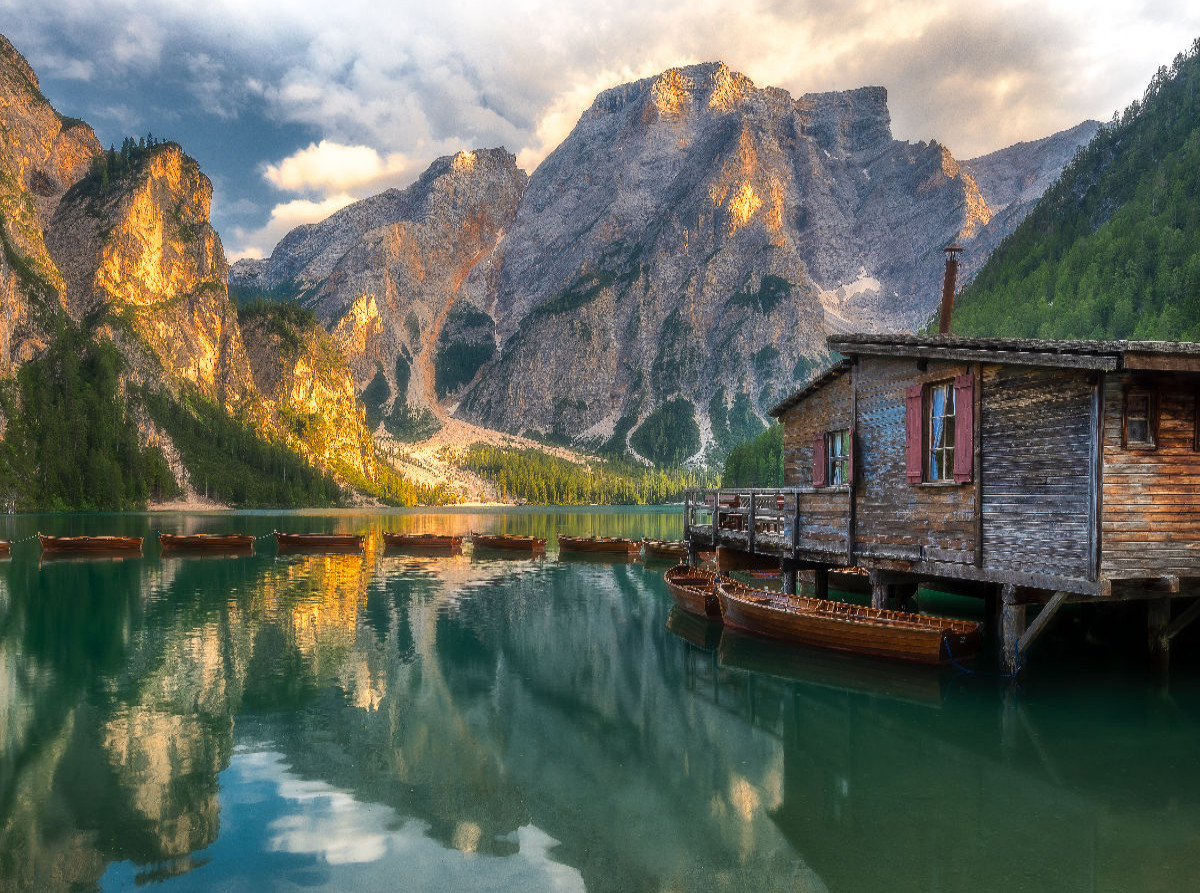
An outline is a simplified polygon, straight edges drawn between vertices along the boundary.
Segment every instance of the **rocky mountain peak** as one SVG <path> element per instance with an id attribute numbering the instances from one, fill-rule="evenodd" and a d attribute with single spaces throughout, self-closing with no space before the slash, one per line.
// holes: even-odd
<path id="1" fill-rule="evenodd" d="M 877 86 L 868 86 L 847 91 L 805 94 L 796 103 L 802 115 L 805 133 L 823 149 L 835 155 L 852 154 L 892 140 L 886 88 Z"/>

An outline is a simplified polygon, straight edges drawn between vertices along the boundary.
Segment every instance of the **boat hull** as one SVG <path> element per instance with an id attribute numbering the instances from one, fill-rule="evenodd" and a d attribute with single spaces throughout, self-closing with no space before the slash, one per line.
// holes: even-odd
<path id="1" fill-rule="evenodd" d="M 163 551 L 248 551 L 253 549 L 254 537 L 250 535 L 230 534 L 232 535 L 211 534 L 177 535 L 159 533 L 159 541 Z"/>
<path id="2" fill-rule="evenodd" d="M 558 546 L 560 551 L 627 555 L 636 555 L 640 550 L 642 544 L 638 541 L 620 538 L 602 537 L 573 537 L 559 534 L 558 539 Z"/>
<path id="3" fill-rule="evenodd" d="M 714 620 L 721 620 L 721 613 L 716 593 L 716 575 L 711 572 L 681 564 L 670 569 L 664 575 L 668 591 L 676 605 L 694 615 Z"/>
<path id="4" fill-rule="evenodd" d="M 139 537 L 107 536 L 73 536 L 59 537 L 37 534 L 43 552 L 62 553 L 79 553 L 84 552 L 107 553 L 138 553 L 142 551 L 143 539 Z"/>
<path id="5" fill-rule="evenodd" d="M 761 635 L 806 645 L 859 654 L 930 664 L 937 664 L 974 655 L 979 649 L 980 625 L 968 621 L 909 614 L 815 599 L 790 599 L 778 593 L 744 587 L 732 581 L 723 581 L 716 589 L 723 618 L 727 625 Z"/>
<path id="6" fill-rule="evenodd" d="M 362 535 L 314 534 L 287 534 L 276 532 L 275 536 L 278 548 L 282 551 L 319 551 L 362 552 L 364 539 Z"/>
<path id="7" fill-rule="evenodd" d="M 389 548 L 420 550 L 457 551 L 461 549 L 463 536 L 428 534 L 405 534 L 383 533 L 384 545 Z"/>
<path id="8" fill-rule="evenodd" d="M 545 550 L 546 544 L 546 539 L 522 535 L 492 535 L 471 533 L 471 541 L 476 548 L 534 552 L 541 552 Z"/>

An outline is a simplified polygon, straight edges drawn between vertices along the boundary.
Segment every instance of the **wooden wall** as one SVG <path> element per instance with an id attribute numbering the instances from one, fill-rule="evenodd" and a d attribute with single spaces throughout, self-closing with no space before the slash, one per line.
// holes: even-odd
<path id="1" fill-rule="evenodd" d="M 1108 375 L 1105 388 L 1102 509 L 1102 575 L 1112 579 L 1136 577 L 1200 576 L 1200 454 L 1195 450 L 1196 402 L 1200 387 L 1200 376 L 1178 373 L 1152 377 L 1138 377 L 1125 373 Z M 1157 448 L 1152 450 L 1127 450 L 1121 445 L 1125 387 L 1132 384 L 1149 386 L 1158 396 Z"/>
<path id="2" fill-rule="evenodd" d="M 1091 419 L 1094 412 L 1094 374 L 1085 371 L 1008 366 L 985 366 L 983 370 L 982 435 L 982 484 L 984 568 L 1089 579 L 1093 555 L 1089 544 L 1090 494 L 1093 478 Z"/>
<path id="3" fill-rule="evenodd" d="M 975 491 L 973 484 L 908 484 L 906 473 L 905 391 L 911 384 L 952 380 L 955 376 L 974 371 L 969 364 L 929 360 L 923 372 L 914 358 L 861 357 L 857 373 L 856 521 L 855 526 L 856 553 L 863 556 L 898 557 L 967 563 L 974 563 L 976 538 Z"/>
<path id="4" fill-rule="evenodd" d="M 817 433 L 851 427 L 851 374 L 847 372 L 811 394 L 781 417 L 784 427 L 784 485 L 788 487 L 812 486 L 812 476 L 814 438 Z"/>

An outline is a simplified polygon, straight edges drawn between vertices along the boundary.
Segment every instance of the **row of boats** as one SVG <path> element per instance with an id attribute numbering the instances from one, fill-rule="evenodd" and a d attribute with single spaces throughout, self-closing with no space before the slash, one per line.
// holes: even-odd
<path id="1" fill-rule="evenodd" d="M 686 556 L 686 544 L 680 541 L 636 540 L 612 537 L 576 537 L 559 534 L 557 539 L 559 550 L 633 556 L 644 550 L 648 557 L 680 560 Z M 51 536 L 37 533 L 43 553 L 142 553 L 143 537 L 125 536 Z M 163 552 L 252 552 L 256 537 L 244 534 L 170 534 L 158 532 L 158 540 Z M 291 534 L 276 531 L 272 534 L 280 551 L 331 551 L 362 552 L 366 538 L 360 534 Z M 465 537 L 461 535 L 383 533 L 385 547 L 418 550 L 451 552 L 460 551 Z M 515 534 L 485 534 L 472 532 L 468 538 L 475 548 L 541 553 L 546 550 L 547 538 Z M 10 546 L 8 541 L 0 541 L 0 554 L 8 553 Z"/>
<path id="2" fill-rule="evenodd" d="M 937 664 L 969 658 L 978 652 L 981 640 L 981 624 L 971 621 L 876 608 L 755 588 L 705 569 L 681 564 L 665 572 L 666 586 L 676 604 L 687 612 L 749 632 L 789 642 L 852 653 L 932 664 Z"/>

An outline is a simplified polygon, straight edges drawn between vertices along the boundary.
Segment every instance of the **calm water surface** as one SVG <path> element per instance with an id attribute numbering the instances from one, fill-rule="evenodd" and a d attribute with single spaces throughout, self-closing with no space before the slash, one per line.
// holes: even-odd
<path id="1" fill-rule="evenodd" d="M 1200 672 L 1185 663 L 1164 686 L 1131 661 L 1110 660 L 1094 637 L 1072 634 L 1081 618 L 1066 616 L 1019 692 L 992 676 L 923 670 L 797 651 L 729 633 L 672 610 L 658 564 L 569 560 L 473 555 L 425 558 L 382 552 L 384 530 L 679 536 L 679 511 L 580 511 L 49 516 L 0 518 L 0 535 L 98 533 L 314 531 L 368 533 L 366 555 L 278 556 L 268 538 L 251 558 L 161 558 L 155 543 L 138 559 L 40 562 L 36 543 L 18 543 L 0 571 L 0 890 L 161 888 L 166 890 L 359 889 L 403 890 L 1180 891 L 1200 889 Z"/>

